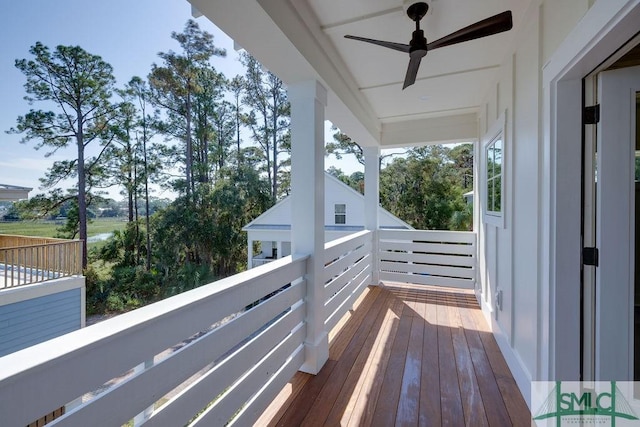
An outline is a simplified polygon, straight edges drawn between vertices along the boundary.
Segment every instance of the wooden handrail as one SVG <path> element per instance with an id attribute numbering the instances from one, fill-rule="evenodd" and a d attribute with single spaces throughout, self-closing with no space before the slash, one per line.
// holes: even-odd
<path id="1" fill-rule="evenodd" d="M 0 248 L 15 247 L 38 245 L 53 243 L 69 242 L 75 240 L 67 239 L 55 238 L 41 237 L 18 235 L 14 235 L 0 234 Z"/>

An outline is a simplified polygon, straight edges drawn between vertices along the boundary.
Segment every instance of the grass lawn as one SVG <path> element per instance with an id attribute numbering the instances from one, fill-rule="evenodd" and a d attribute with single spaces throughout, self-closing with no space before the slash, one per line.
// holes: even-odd
<path id="1" fill-rule="evenodd" d="M 6 234 L 30 236 L 45 237 L 56 237 L 57 233 L 56 229 L 63 224 L 55 221 L 19 221 L 17 222 L 4 222 L 0 223 L 0 234 Z M 127 222 L 121 219 L 107 218 L 93 219 L 88 225 L 88 237 L 98 234 L 112 232 L 116 230 L 123 230 Z"/>

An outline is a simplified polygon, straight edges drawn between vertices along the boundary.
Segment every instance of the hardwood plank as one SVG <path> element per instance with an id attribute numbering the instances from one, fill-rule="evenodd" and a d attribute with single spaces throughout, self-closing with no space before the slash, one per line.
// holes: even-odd
<path id="1" fill-rule="evenodd" d="M 370 308 L 380 295 L 380 287 L 369 287 L 370 292 L 367 295 L 358 305 L 360 309 L 353 310 L 347 313 L 342 319 L 346 321 L 341 324 L 342 320 L 336 326 L 335 330 L 340 326 L 339 333 L 330 341 L 329 358 L 334 360 L 338 360 L 343 352 L 347 347 L 352 338 L 363 319 L 367 314 Z"/>
<path id="2" fill-rule="evenodd" d="M 484 406 L 476 378 L 476 375 L 462 325 L 459 312 L 458 301 L 460 297 L 452 294 L 449 298 L 448 312 L 450 321 L 453 346 L 458 374 L 458 379 L 462 403 L 462 407 L 466 425 L 483 426 L 488 426 L 488 422 L 484 410 Z"/>
<path id="3" fill-rule="evenodd" d="M 370 333 L 373 328 L 379 329 L 381 322 L 377 322 L 378 314 L 382 308 L 386 299 L 384 295 L 378 294 L 374 304 L 367 310 L 364 318 L 360 323 L 347 347 L 342 353 L 340 359 L 336 361 L 335 367 L 332 372 L 330 381 L 326 382 L 314 402 L 303 421 L 302 425 L 307 426 L 320 426 L 324 424 L 327 417 L 330 413 L 338 396 L 345 385 L 346 380 L 358 357 L 361 352 L 369 353 L 366 348 L 366 342 Z"/>
<path id="4" fill-rule="evenodd" d="M 351 397 L 359 395 L 365 374 L 368 368 L 369 362 L 374 351 L 378 334 L 383 327 L 386 311 L 388 308 L 389 301 L 392 297 L 391 292 L 386 292 L 380 296 L 384 300 L 379 310 L 377 310 L 375 322 L 369 332 L 360 352 L 351 367 L 341 388 L 336 396 L 334 404 L 326 418 L 324 425 L 331 426 L 346 424 L 351 416 L 355 402 Z"/>
<path id="5" fill-rule="evenodd" d="M 371 298 L 365 298 L 361 305 L 361 310 L 356 311 L 339 333 L 334 342 L 333 346 L 333 354 L 330 347 L 330 357 L 328 361 L 318 374 L 310 378 L 306 383 L 300 393 L 291 400 L 289 407 L 282 415 L 275 425 L 280 426 L 300 425 L 303 421 L 325 384 L 329 379 L 336 364 L 338 359 L 357 330 L 363 318 L 367 315 L 368 309 L 378 298 L 381 292 L 374 290 L 371 294 Z"/>
<path id="6" fill-rule="evenodd" d="M 341 320 L 342 330 L 333 333 L 332 350 L 337 359 L 331 359 L 319 374 L 299 383 L 299 390 L 292 385 L 277 398 L 281 405 L 275 402 L 269 410 L 273 417 L 270 423 L 262 422 L 270 416 L 266 413 L 255 425 L 364 425 L 449 425 L 454 426 L 473 425 L 510 426 L 531 425 L 531 415 L 477 303 L 473 291 L 411 284 L 390 284 L 379 288 L 371 288 L 358 301 L 358 307 Z M 294 378 L 303 378 L 299 372 Z"/>
<path id="7" fill-rule="evenodd" d="M 300 426 L 325 383 L 328 381 L 337 361 L 329 359 L 317 375 L 309 379 L 303 389 L 293 400 L 290 406 L 279 420 L 273 425 L 286 427 L 291 426 Z"/>
<path id="8" fill-rule="evenodd" d="M 371 298 L 371 293 L 375 291 L 377 287 L 371 286 L 367 286 L 363 291 L 361 295 L 355 301 L 352 308 L 337 322 L 336 326 L 329 331 L 328 336 L 329 343 L 330 347 L 334 346 L 336 340 L 340 335 L 344 326 L 351 320 L 362 304 L 367 301 Z"/>
<path id="9" fill-rule="evenodd" d="M 438 330 L 437 306 L 426 291 L 422 298 L 424 325 L 422 356 L 422 367 L 420 387 L 420 403 L 419 426 L 441 426 L 440 385 L 439 373 Z"/>
<path id="10" fill-rule="evenodd" d="M 288 384 L 280 392 L 269 406 L 262 414 L 260 418 L 253 424 L 256 426 L 275 426 L 303 388 L 312 375 L 301 372 L 297 372 Z"/>
<path id="11" fill-rule="evenodd" d="M 330 358 L 337 359 L 348 343 L 360 322 L 375 300 L 380 293 L 380 288 L 371 286 L 367 288 L 354 304 L 354 310 L 344 316 L 340 323 L 329 333 L 330 351 Z M 256 422 L 254 426 L 276 426 L 289 410 L 295 410 L 294 406 L 298 402 L 297 397 L 299 393 L 303 390 L 307 382 L 315 376 L 301 372 L 298 372 L 291 381 L 276 397 L 272 403 Z M 287 417 L 291 417 L 290 413 Z"/>
<path id="12" fill-rule="evenodd" d="M 393 425 L 396 416 L 400 394 L 405 363 L 410 335 L 413 316 L 404 312 L 410 309 L 405 305 L 393 343 L 387 368 L 385 372 L 382 387 L 384 391 L 384 395 L 379 397 L 377 401 L 375 410 L 371 425 L 374 426 L 388 426 Z"/>
<path id="13" fill-rule="evenodd" d="M 441 420 L 443 426 L 451 426 L 456 427 L 464 425 L 464 417 L 462 411 L 462 402 L 460 392 L 454 351 L 451 330 L 451 324 L 449 320 L 447 305 L 439 304 L 437 308 L 438 322 L 438 355 L 440 378 L 441 404 Z"/>
<path id="14" fill-rule="evenodd" d="M 475 327 L 475 323 L 472 316 L 473 309 L 464 309 L 460 311 L 462 324 L 465 329 L 465 333 L 477 379 L 480 391 L 484 404 L 484 409 L 489 425 L 496 426 L 505 426 L 511 423 L 510 418 L 505 405 L 492 369 L 486 354 L 479 334 Z"/>
<path id="15" fill-rule="evenodd" d="M 408 346 L 406 353 L 405 363 L 395 423 L 396 426 L 412 426 L 417 425 L 419 417 L 420 401 L 420 386 L 422 367 L 422 355 L 424 328 L 423 306 L 417 300 L 413 302 L 413 314 Z"/>
<path id="16" fill-rule="evenodd" d="M 492 333 L 488 331 L 488 326 L 483 314 L 479 310 L 474 313 L 475 321 L 482 343 L 491 366 L 511 420 L 512 425 L 531 425 L 531 415 L 527 405 L 513 377 Z"/>
<path id="17" fill-rule="evenodd" d="M 381 321 L 381 325 L 378 331 L 372 330 L 370 335 L 374 342 L 357 381 L 353 391 L 347 399 L 348 400 L 339 423 L 341 425 L 358 425 L 366 412 L 368 400 L 370 395 L 376 392 L 375 388 L 374 379 L 379 371 L 384 372 L 384 368 L 386 361 L 384 358 L 389 358 L 383 351 L 389 341 L 392 340 L 393 333 L 392 319 L 397 317 L 396 313 L 401 307 L 394 307 L 398 302 L 394 295 L 385 288 L 383 291 L 386 297 L 384 305 L 379 314 Z M 327 426 L 332 425 L 327 422 Z"/>
<path id="18" fill-rule="evenodd" d="M 380 395 L 384 376 L 391 353 L 392 343 L 397 332 L 404 307 L 404 304 L 401 299 L 395 297 L 389 290 L 384 290 L 391 293 L 391 297 L 388 301 L 388 306 L 383 323 L 383 327 L 376 338 L 375 350 L 369 362 L 369 368 L 366 373 L 363 384 L 358 395 L 352 414 L 347 424 L 349 426 L 353 425 L 368 426 L 372 424 L 373 416 L 376 408 L 376 404 Z"/>

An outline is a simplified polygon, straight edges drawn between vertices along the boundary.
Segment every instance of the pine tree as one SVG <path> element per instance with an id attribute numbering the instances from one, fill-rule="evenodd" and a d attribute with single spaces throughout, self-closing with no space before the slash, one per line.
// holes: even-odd
<path id="1" fill-rule="evenodd" d="M 208 63 L 213 56 L 226 56 L 225 50 L 215 47 L 212 35 L 200 29 L 196 21 L 188 20 L 182 33 L 173 32 L 171 37 L 178 42 L 182 50 L 179 54 L 172 51 L 158 53 L 163 62 L 162 66 L 153 64 L 149 79 L 153 103 L 164 110 L 166 117 L 161 129 L 164 133 L 178 138 L 183 142 L 185 147 L 183 155 L 185 179 L 184 188 L 188 196 L 194 193 L 196 178 L 194 171 L 194 141 L 193 134 L 194 104 L 196 95 L 203 91 L 201 76 L 202 70 Z"/>
<path id="2" fill-rule="evenodd" d="M 77 177 L 77 214 L 79 238 L 83 241 L 82 266 L 87 267 L 86 239 L 87 235 L 87 205 L 89 196 L 87 190 L 92 182 L 92 169 L 100 164 L 102 151 L 97 157 L 90 159 L 86 158 L 86 148 L 93 143 L 103 144 L 103 148 L 111 143 L 111 125 L 118 113 L 118 106 L 111 103 L 110 99 L 115 83 L 112 67 L 99 56 L 88 53 L 79 46 L 57 46 L 53 53 L 39 41 L 29 49 L 34 58 L 30 60 L 22 59 L 16 60 L 15 65 L 26 76 L 27 81 L 24 85 L 29 103 L 45 102 L 56 111 L 38 110 L 31 109 L 26 115 L 18 117 L 16 127 L 9 132 L 24 133 L 23 142 L 37 140 L 36 149 L 47 147 L 51 149 L 45 156 L 51 155 L 59 149 L 75 143 L 78 155 L 73 160 L 54 163 L 43 183 L 50 189 L 64 178 Z"/>

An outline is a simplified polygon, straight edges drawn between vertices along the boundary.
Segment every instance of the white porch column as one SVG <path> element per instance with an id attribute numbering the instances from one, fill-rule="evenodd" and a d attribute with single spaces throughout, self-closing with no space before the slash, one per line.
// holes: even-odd
<path id="1" fill-rule="evenodd" d="M 307 264 L 306 287 L 306 312 L 307 334 L 305 344 L 305 361 L 300 370 L 316 375 L 328 359 L 328 334 L 324 326 L 325 317 L 324 306 L 325 299 L 323 273 L 324 257 L 324 110 L 327 100 L 327 91 L 318 81 L 307 81 L 289 86 L 288 93 L 291 104 L 291 135 L 292 139 L 291 172 L 292 202 L 292 225 L 291 234 L 292 254 L 294 258 L 311 255 Z"/>
<path id="2" fill-rule="evenodd" d="M 247 238 L 247 244 L 248 242 L 247 249 L 248 258 L 247 261 L 247 270 L 253 268 L 253 264 L 252 260 L 253 258 L 253 240 Z"/>
<path id="3" fill-rule="evenodd" d="M 363 151 L 365 159 L 365 229 L 373 231 L 372 252 L 372 275 L 371 282 L 374 286 L 379 284 L 379 261 L 378 252 L 379 204 L 379 174 L 380 150 L 378 146 L 372 147 L 363 147 Z"/>
<path id="4" fill-rule="evenodd" d="M 279 239 L 276 243 L 277 259 L 281 258 L 283 257 L 282 252 L 282 241 L 280 240 Z"/>

